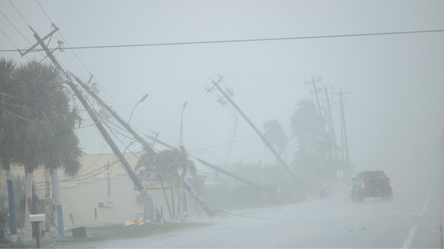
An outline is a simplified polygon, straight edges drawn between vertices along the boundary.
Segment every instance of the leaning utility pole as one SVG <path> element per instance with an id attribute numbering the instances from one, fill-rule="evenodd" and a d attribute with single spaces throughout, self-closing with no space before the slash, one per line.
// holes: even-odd
<path id="1" fill-rule="evenodd" d="M 326 97 L 329 114 L 329 126 L 331 130 L 334 146 L 334 152 L 335 160 L 339 159 L 338 158 L 338 151 L 337 144 L 336 135 L 333 122 L 331 109 L 329 97 L 328 93 L 327 88 L 325 85 L 324 88 Z"/>
<path id="2" fill-rule="evenodd" d="M 305 82 L 308 83 L 312 83 L 317 105 L 319 113 L 319 117 L 321 122 L 322 129 L 324 137 L 324 145 L 326 150 L 327 150 L 330 162 L 331 164 L 332 158 L 331 152 L 328 148 L 326 143 L 327 135 L 325 128 L 324 121 L 322 115 L 322 113 L 318 96 L 317 89 L 315 83 L 315 82 L 312 74 L 312 81 L 310 82 Z M 319 79 L 315 81 L 317 81 L 322 80 L 320 79 Z"/>
<path id="3" fill-rule="evenodd" d="M 149 144 L 140 136 L 133 130 L 131 126 L 120 117 L 115 111 L 99 98 L 91 88 L 86 84 L 82 80 L 71 73 L 71 75 L 77 82 L 80 85 L 103 107 L 107 109 L 111 114 L 127 131 L 131 133 L 134 138 L 144 147 L 147 153 L 151 153 L 155 154 L 155 152 Z M 200 197 L 194 191 L 185 181 L 184 183 L 184 187 L 200 204 L 208 215 L 210 217 L 215 217 L 214 213 Z"/>
<path id="4" fill-rule="evenodd" d="M 221 77 L 218 82 L 216 82 L 211 79 L 210 79 L 213 84 L 223 95 L 236 109 L 244 118 L 255 131 L 259 136 L 272 153 L 275 155 L 278 160 L 287 171 L 294 180 L 295 176 L 284 160 L 283 160 L 273 147 L 263 135 L 261 132 L 252 122 L 242 111 L 235 103 L 227 93 L 218 85 L 220 81 L 221 81 L 223 77 Z"/>
<path id="5" fill-rule="evenodd" d="M 70 80 L 69 73 L 65 72 L 59 63 L 55 58 L 46 45 L 37 33 L 30 27 L 34 34 L 34 36 L 38 42 L 52 62 L 61 72 L 65 74 L 68 79 L 66 83 L 73 91 L 88 113 L 94 122 L 97 127 L 99 131 L 122 164 L 127 172 L 130 178 L 133 182 L 140 193 L 145 197 L 145 201 L 152 199 L 148 193 L 145 189 L 140 180 L 135 174 L 131 167 L 110 136 L 107 132 L 95 113 L 89 104 L 85 99 L 82 94 L 74 83 Z M 157 220 L 155 207 L 153 205 L 153 209 L 154 213 L 149 218 L 156 222 Z M 23 56 L 31 50 L 29 49 L 21 55 Z M 51 33 L 56 32 L 58 29 L 57 27 L 56 30 Z M 34 45 L 31 49 L 37 46 L 38 45 Z"/>
<path id="6" fill-rule="evenodd" d="M 350 164 L 349 152 L 347 135 L 346 128 L 345 118 L 344 111 L 343 94 L 342 90 L 341 89 L 339 93 L 340 97 L 341 117 L 342 128 L 343 134 L 345 151 L 346 161 Z"/>

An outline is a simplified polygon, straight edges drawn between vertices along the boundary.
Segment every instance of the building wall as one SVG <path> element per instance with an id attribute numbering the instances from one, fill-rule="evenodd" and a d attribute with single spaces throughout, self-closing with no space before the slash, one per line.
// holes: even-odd
<path id="1" fill-rule="evenodd" d="M 107 223 L 124 222 L 130 218 L 130 213 L 143 213 L 143 204 L 137 202 L 138 191 L 134 189 L 134 185 L 121 164 L 117 160 L 113 154 L 99 154 L 97 155 L 87 155 L 81 158 L 82 166 L 79 175 L 73 178 L 64 175 L 63 169 L 59 169 L 60 191 L 63 209 L 63 218 L 66 225 L 72 225 L 69 213 L 73 214 L 75 226 L 82 225 L 82 220 L 85 225 L 95 223 L 94 208 L 97 208 L 97 223 Z M 144 182 L 144 184 L 156 182 L 155 186 L 151 186 L 148 191 L 152 196 L 158 209 L 163 205 L 163 212 L 165 220 L 171 220 L 164 195 L 160 184 L 154 180 Z M 41 201 L 45 198 L 45 190 L 44 167 L 34 170 L 34 182 L 36 186 L 35 193 Z M 113 201 L 113 207 L 99 207 L 99 202 L 106 202 L 108 199 L 107 171 L 105 167 L 110 161 L 110 174 L 111 198 Z M 15 165 L 11 165 L 11 173 L 15 176 L 25 176 L 23 166 Z M 171 187 L 169 183 L 169 179 L 164 179 L 163 183 L 166 190 L 167 197 L 170 207 L 172 206 L 171 195 Z M 7 193 L 6 188 L 6 179 L 4 171 L 0 175 L 0 192 Z M 133 169 L 137 163 L 137 158 L 131 153 L 124 154 Z M 178 196 L 174 195 L 175 211 L 177 213 Z M 189 197 L 190 211 L 194 210 L 193 205 L 194 202 Z M 196 189 L 199 194 L 200 190 Z"/>
<path id="2" fill-rule="evenodd" d="M 123 223 L 130 218 L 130 214 L 143 213 L 143 204 L 137 202 L 138 191 L 134 189 L 134 185 L 127 174 L 118 174 L 110 179 L 111 199 L 113 203 L 112 207 L 99 207 L 99 202 L 107 203 L 108 197 L 108 185 L 107 178 L 98 179 L 85 183 L 77 183 L 76 186 L 66 186 L 60 188 L 60 193 L 62 197 L 63 215 L 65 225 L 73 225 L 69 214 L 73 214 L 74 218 L 74 225 L 86 224 L 95 224 L 95 216 L 94 209 L 97 209 L 97 223 Z M 165 198 L 160 188 L 156 188 L 152 190 L 148 188 L 148 191 L 152 196 L 159 211 L 162 207 L 166 208 Z M 45 194 L 45 187 L 37 188 L 36 193 L 39 199 L 43 199 Z M 168 221 L 170 218 L 166 209 L 164 209 L 164 216 Z M 170 204 L 171 202 L 171 196 L 168 197 Z M 169 188 L 169 185 L 164 186 Z"/>

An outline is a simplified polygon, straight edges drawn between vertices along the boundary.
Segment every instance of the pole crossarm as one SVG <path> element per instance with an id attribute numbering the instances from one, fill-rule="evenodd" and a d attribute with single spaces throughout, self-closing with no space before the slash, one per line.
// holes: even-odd
<path id="1" fill-rule="evenodd" d="M 23 53 L 22 54 L 19 49 L 19 53 L 21 54 L 21 57 L 23 57 L 33 49 L 41 43 L 38 42 L 35 44 Z M 41 38 L 42 42 L 43 42 L 43 41 L 51 36 L 59 30 L 59 29 L 57 26 L 54 30 L 42 39 Z M 31 31 L 32 30 L 35 35 L 36 33 L 31 27 Z M 58 48 L 56 48 L 52 51 L 54 51 Z M 46 49 L 48 49 L 47 46 Z"/>

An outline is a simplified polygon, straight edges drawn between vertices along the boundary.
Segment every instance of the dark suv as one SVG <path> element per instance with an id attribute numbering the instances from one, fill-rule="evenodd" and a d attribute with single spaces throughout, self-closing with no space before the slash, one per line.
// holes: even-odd
<path id="1" fill-rule="evenodd" d="M 352 188 L 351 197 L 354 202 L 358 201 L 360 202 L 369 197 L 380 197 L 384 200 L 393 200 L 393 192 L 391 186 L 391 179 L 387 177 L 383 171 L 365 171 L 357 174 L 356 178 L 352 178 Z"/>

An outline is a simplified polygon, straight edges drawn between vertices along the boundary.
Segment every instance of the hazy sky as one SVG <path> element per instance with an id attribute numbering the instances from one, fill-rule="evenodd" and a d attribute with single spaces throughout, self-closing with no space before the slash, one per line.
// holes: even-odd
<path id="1" fill-rule="evenodd" d="M 175 146 L 179 141 L 180 113 L 184 101 L 189 101 L 184 113 L 184 145 L 197 156 L 216 164 L 224 163 L 227 157 L 228 146 L 202 150 L 230 142 L 234 128 L 233 107 L 217 103 L 217 91 L 209 94 L 203 89 L 212 85 L 209 78 L 216 79 L 220 73 L 224 78 L 225 85 L 236 92 L 234 100 L 260 129 L 265 121 L 275 119 L 282 123 L 288 135 L 291 135 L 290 123 L 297 101 L 311 97 L 306 81 L 321 77 L 325 86 L 348 92 L 345 111 L 349 140 L 351 161 L 365 167 L 383 168 L 388 165 L 406 161 L 412 157 L 435 152 L 438 134 L 444 126 L 444 45 L 444 32 L 433 33 L 240 43 L 75 50 L 76 54 L 96 78 L 101 90 L 99 96 L 127 120 L 134 106 L 144 93 L 150 96 L 136 107 L 130 124 L 145 134 L 153 135 L 152 131 L 160 132 L 159 139 Z M 266 38 L 431 30 L 444 29 L 444 1 L 89 1 L 63 1 L 39 0 L 40 4 L 61 32 L 54 35 L 49 47 L 54 47 L 63 36 L 72 47 L 88 46 Z M 229 162 L 276 162 L 274 158 L 255 134 L 254 135 L 234 143 Z M 51 23 L 36 1 L 18 1 L 11 1 L 23 17 L 42 38 L 51 31 Z M 86 153 L 111 152 L 94 126 L 77 130 Z M 36 42 L 31 31 L 9 1 L 1 0 L 0 10 L 31 43 Z M 68 70 L 87 82 L 89 73 L 72 52 L 67 50 L 56 56 Z M 0 15 L 0 28 L 18 48 L 27 48 L 31 46 L 4 17 Z M 239 115 L 235 139 L 247 137 L 255 132 Z M 12 58 L 19 62 L 29 61 L 15 52 L 2 52 L 0 56 Z M 0 33 L 0 49 L 15 49 L 4 35 Z M 115 140 L 122 151 L 131 140 L 118 136 L 125 145 Z M 339 121 L 339 104 L 334 104 L 333 109 L 335 122 Z M 41 60 L 43 56 L 39 53 L 29 54 L 29 59 Z M 93 123 L 83 111 L 84 120 L 82 126 Z M 288 147 L 289 156 L 295 151 L 296 147 Z M 293 137 L 289 145 L 295 146 L 297 142 Z M 336 95 L 333 102 L 339 102 Z M 129 149 L 139 150 L 138 146 Z"/>

